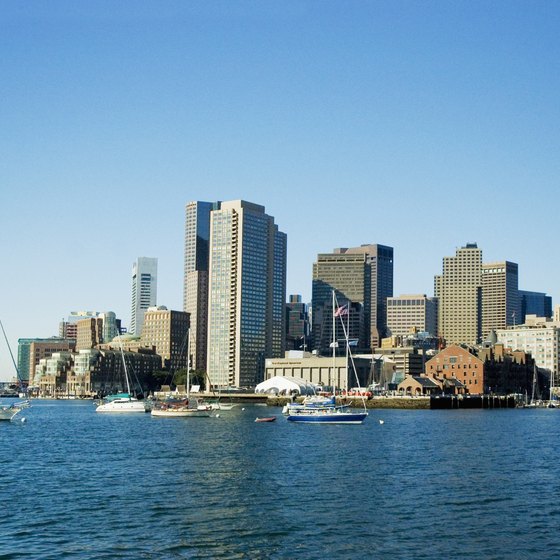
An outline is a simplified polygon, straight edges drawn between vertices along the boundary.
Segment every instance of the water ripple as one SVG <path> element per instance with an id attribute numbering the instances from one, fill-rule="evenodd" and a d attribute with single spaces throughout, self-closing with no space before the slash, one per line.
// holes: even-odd
<path id="1" fill-rule="evenodd" d="M 26 423 L 1 425 L 0 486 L 5 507 L 0 509 L 0 560 L 100 559 L 181 559 L 300 560 L 362 558 L 410 560 L 460 558 L 509 559 L 552 558 L 560 543 L 555 528 L 560 516 L 556 469 L 560 453 L 554 444 L 560 434 L 560 415 L 543 411 L 373 411 L 364 426 L 304 426 L 288 424 L 283 418 L 267 426 L 255 424 L 256 409 L 250 407 L 201 421 L 152 419 L 149 415 L 126 417 L 96 415 L 90 402 L 43 402 L 28 409 Z M 384 426 L 376 421 L 382 414 Z"/>

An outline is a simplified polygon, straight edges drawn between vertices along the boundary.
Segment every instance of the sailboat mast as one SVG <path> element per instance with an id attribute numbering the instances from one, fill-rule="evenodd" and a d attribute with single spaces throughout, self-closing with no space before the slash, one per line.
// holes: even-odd
<path id="1" fill-rule="evenodd" d="M 187 332 L 187 399 L 189 399 L 190 395 L 190 326 Z"/>
<path id="2" fill-rule="evenodd" d="M 21 387 L 23 385 L 22 380 L 20 376 L 19 370 L 15 361 L 6 333 L 2 323 L 0 319 L 0 326 L 2 330 L 4 338 L 6 342 L 11 358 L 13 364 L 16 371 L 16 372 L 18 383 Z"/>
<path id="3" fill-rule="evenodd" d="M 124 353 L 123 345 L 122 344 L 120 331 L 117 336 L 118 338 L 123 366 L 127 389 L 127 393 L 131 396 L 131 390 L 128 375 L 126 363 Z"/>
<path id="4" fill-rule="evenodd" d="M 333 288 L 332 295 L 332 358 L 331 379 L 329 380 L 329 384 L 334 393 L 334 386 L 333 379 L 335 375 L 336 357 L 336 349 L 337 341 L 335 327 L 336 329 L 335 306 L 335 292 Z"/>

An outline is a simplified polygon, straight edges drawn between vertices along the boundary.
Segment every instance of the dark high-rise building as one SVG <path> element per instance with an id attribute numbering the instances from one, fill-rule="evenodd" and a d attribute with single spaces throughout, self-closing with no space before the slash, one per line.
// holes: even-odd
<path id="1" fill-rule="evenodd" d="M 286 305 L 286 350 L 306 350 L 309 343 L 309 317 L 307 304 L 303 303 L 301 295 L 290 295 L 288 303 Z"/>
<path id="2" fill-rule="evenodd" d="M 323 354 L 328 354 L 332 338 L 332 293 L 334 289 L 339 305 L 349 305 L 350 313 L 346 318 L 349 337 L 360 348 L 369 349 L 377 347 L 387 332 L 387 319 L 386 304 L 387 298 L 393 296 L 393 247 L 373 244 L 353 248 L 339 248 L 328 254 L 319 254 L 316 262 L 313 266 L 312 305 L 312 330 L 313 348 Z M 338 340 L 344 337 L 342 325 L 337 322 L 335 335 Z"/>
<path id="3" fill-rule="evenodd" d="M 213 209 L 219 208 L 219 202 L 212 203 L 210 202 L 195 201 L 187 203 L 185 211 L 184 281 L 183 294 L 183 311 L 190 314 L 192 368 L 206 371 L 207 318 L 208 312 L 208 282 L 209 260 L 210 226 L 210 216 Z"/>
<path id="4" fill-rule="evenodd" d="M 524 324 L 526 315 L 535 315 L 539 317 L 552 317 L 552 298 L 544 293 L 523 290 L 519 290 L 519 295 L 521 303 L 521 315 L 516 322 L 518 324 Z"/>

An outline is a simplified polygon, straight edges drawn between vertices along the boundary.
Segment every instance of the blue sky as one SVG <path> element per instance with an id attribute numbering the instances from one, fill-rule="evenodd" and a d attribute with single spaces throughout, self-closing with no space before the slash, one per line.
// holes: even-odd
<path id="1" fill-rule="evenodd" d="M 60 320 L 74 310 L 113 310 L 129 325 L 131 266 L 138 256 L 159 257 L 158 303 L 180 310 L 182 295 L 184 204 L 189 201 L 244 199 L 263 204 L 288 237 L 288 293 L 311 294 L 311 269 L 317 253 L 364 243 L 383 243 L 395 247 L 395 293 L 433 293 L 433 276 L 441 272 L 442 258 L 468 242 L 478 242 L 484 261 L 509 260 L 519 263 L 521 289 L 547 292 L 559 303 L 556 212 L 560 171 L 560 4 L 552 1 L 340 1 L 336 2 L 184 1 L 0 1 L 0 242 L 2 260 L 0 315 L 15 353 L 18 338 L 56 336 Z M 4 340 L 0 345 L 0 379 L 11 378 L 13 371 Z"/>

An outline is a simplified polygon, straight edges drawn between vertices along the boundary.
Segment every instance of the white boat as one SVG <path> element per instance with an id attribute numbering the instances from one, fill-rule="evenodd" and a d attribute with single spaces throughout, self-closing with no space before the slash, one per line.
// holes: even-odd
<path id="1" fill-rule="evenodd" d="M 213 410 L 217 410 L 228 411 L 233 409 L 238 404 L 233 404 L 217 402 L 212 402 L 207 405 Z"/>
<path id="2" fill-rule="evenodd" d="M 287 420 L 291 422 L 302 423 L 325 424 L 362 424 L 368 415 L 365 406 L 365 399 L 364 402 L 364 412 L 350 411 L 347 406 L 337 406 L 334 395 L 330 402 L 321 403 L 313 402 L 293 407 L 288 407 Z M 349 309 L 344 310 L 344 307 L 339 307 L 336 303 L 336 299 L 334 289 L 332 295 L 332 341 L 333 373 L 336 355 L 336 317 L 340 318 L 344 333 L 346 346 L 346 362 L 350 358 L 352 362 L 352 367 L 355 375 L 356 372 L 350 352 L 349 343 L 349 333 L 342 319 L 343 315 L 348 315 Z M 359 381 L 356 374 L 356 378 L 359 386 Z"/>
<path id="3" fill-rule="evenodd" d="M 0 405 L 0 421 L 10 421 L 25 408 L 30 407 L 29 401 L 19 401 L 8 405 Z"/>
<path id="4" fill-rule="evenodd" d="M 212 412 L 212 406 L 196 398 L 190 399 L 190 369 L 188 364 L 187 382 L 186 387 L 186 398 L 182 399 L 175 399 L 171 398 L 159 401 L 153 401 L 150 413 L 152 417 L 210 417 Z M 189 358 L 186 363 L 190 364 L 190 328 L 187 334 L 187 355 Z"/>
<path id="5" fill-rule="evenodd" d="M 152 407 L 151 412 L 151 416 L 158 417 L 210 417 L 213 409 L 208 405 L 198 403 L 198 401 L 193 402 L 189 398 L 181 400 L 175 400 L 157 401 Z"/>
<path id="6" fill-rule="evenodd" d="M 109 396 L 103 399 L 102 403 L 97 406 L 96 412 L 103 413 L 146 413 L 146 408 L 144 402 L 137 399 L 131 393 L 130 382 L 120 334 L 117 334 L 119 342 L 127 389 L 127 393 L 121 393 L 114 396 Z"/>

